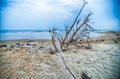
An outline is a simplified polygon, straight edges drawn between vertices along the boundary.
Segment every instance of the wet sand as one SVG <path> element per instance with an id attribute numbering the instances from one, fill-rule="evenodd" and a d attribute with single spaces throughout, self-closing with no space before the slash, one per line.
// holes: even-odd
<path id="1" fill-rule="evenodd" d="M 8 41 L 0 41 L 0 79 L 73 79 L 65 67 L 62 61 L 62 60 L 57 52 L 54 54 L 50 54 L 51 50 L 49 49 L 54 47 L 53 46 L 51 40 L 10 40 Z M 120 71 L 120 33 L 110 32 L 104 32 L 105 36 L 94 38 L 92 40 L 92 48 L 90 49 L 81 48 L 76 46 L 71 45 L 68 49 L 67 51 L 63 51 L 65 57 L 67 62 L 70 66 L 73 71 L 79 79 L 81 79 L 81 75 L 83 71 L 87 73 L 89 77 L 90 77 L 93 79 L 119 79 Z"/>

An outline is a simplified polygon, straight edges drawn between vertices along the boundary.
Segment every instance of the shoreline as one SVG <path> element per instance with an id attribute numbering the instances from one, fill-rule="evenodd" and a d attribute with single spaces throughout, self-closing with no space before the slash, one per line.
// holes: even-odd
<path id="1" fill-rule="evenodd" d="M 16 34 L 18 34 L 17 32 L 16 33 L 12 33 L 12 36 L 11 36 L 11 33 L 7 33 L 8 35 L 6 35 L 6 33 L 0 34 L 0 43 L 1 41 L 12 41 L 13 40 L 13 41 L 20 41 L 21 40 L 21 41 L 24 41 L 24 40 L 33 40 L 34 41 L 34 40 L 51 40 L 51 36 L 49 32 L 33 32 L 34 37 L 31 37 L 32 36 L 31 34 L 32 34 L 32 32 L 29 33 L 29 32 L 26 32 L 26 33 L 24 32 L 22 33 L 22 32 L 19 32 L 19 35 L 18 36 Z M 105 32 L 104 31 L 94 31 L 94 32 L 91 32 L 90 36 L 91 38 L 99 38 L 105 36 L 106 33 L 111 33 L 111 34 L 119 35 L 120 36 L 120 30 L 117 31 L 105 31 Z M 25 35 L 23 34 L 27 34 L 28 36 Z M 10 34 L 10 35 L 9 35 Z M 23 36 L 22 36 L 23 35 Z"/>
<path id="2" fill-rule="evenodd" d="M 108 31 L 110 32 L 97 32 L 97 33 L 101 34 L 95 37 L 91 37 L 92 42 L 96 42 L 93 40 L 97 40 L 102 41 L 105 39 L 106 40 L 107 39 L 113 39 L 111 40 L 116 39 L 120 40 L 119 39 L 120 35 L 120 31 L 116 32 L 117 31 L 111 31 L 113 32 Z M 40 41 L 51 41 L 50 37 L 49 39 L 18 39 L 4 40 L 0 40 L 1 44 L 3 42 L 23 42 L 21 41 L 25 42 L 29 42 Z M 113 37 L 114 38 L 112 38 L 112 37 Z"/>
<path id="3" fill-rule="evenodd" d="M 7 32 L 9 33 L 1 33 L 0 36 L 0 41 L 4 40 L 2 41 L 6 41 L 9 40 L 7 41 L 12 40 L 50 40 L 51 38 L 51 36 L 49 32 L 43 32 L 45 31 L 41 32 L 17 32 L 13 33 L 15 32 L 11 33 Z M 103 34 L 107 32 L 102 32 L 96 31 L 95 32 L 91 32 L 90 35 L 90 37 L 94 38 L 103 36 L 105 35 Z M 64 34 L 64 32 L 61 33 Z"/>
<path id="4" fill-rule="evenodd" d="M 65 68 L 65 67 L 58 53 L 53 54 L 49 53 L 52 51 L 49 49 L 54 48 L 51 40 L 10 40 L 8 41 L 0 41 L 0 51 L 0 78 L 3 79 L 21 79 L 21 77 L 24 79 L 28 79 L 26 78 L 33 79 L 72 79 L 71 75 L 68 72 Z M 87 49 L 74 46 L 75 45 L 70 45 L 66 51 L 63 51 L 63 53 L 65 57 L 67 62 L 70 66 L 70 67 L 79 79 L 81 79 L 81 75 L 83 71 L 86 72 L 87 72 L 88 76 L 92 78 L 93 79 L 119 79 L 120 69 L 120 34 L 105 32 L 105 36 L 94 38 L 92 40 L 92 47 L 91 49 Z"/>

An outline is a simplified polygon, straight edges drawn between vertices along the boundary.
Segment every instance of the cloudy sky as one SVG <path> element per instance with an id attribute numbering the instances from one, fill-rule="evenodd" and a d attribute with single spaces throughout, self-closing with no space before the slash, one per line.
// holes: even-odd
<path id="1" fill-rule="evenodd" d="M 0 29 L 5 30 L 36 30 L 49 29 L 53 27 L 55 27 L 59 29 L 64 29 L 65 25 L 66 25 L 70 26 L 82 5 L 83 1 L 81 0 L 0 0 L 0 12 L 1 12 L 0 16 L 1 18 Z M 81 13 L 81 18 L 85 17 L 89 12 L 90 11 L 94 12 L 95 13 L 91 16 L 91 20 L 90 25 L 94 27 L 92 28 L 99 29 L 120 29 L 120 8 L 119 0 L 85 0 L 89 3 L 85 6 L 85 8 L 82 14 Z"/>

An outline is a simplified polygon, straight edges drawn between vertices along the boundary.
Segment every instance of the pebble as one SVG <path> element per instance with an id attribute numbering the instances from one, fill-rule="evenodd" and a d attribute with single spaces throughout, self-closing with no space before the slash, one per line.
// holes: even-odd
<path id="1" fill-rule="evenodd" d="M 32 46 L 38 46 L 36 44 L 32 44 Z"/>
<path id="2" fill-rule="evenodd" d="M 16 43 L 16 45 L 20 45 L 20 43 Z"/>
<path id="3" fill-rule="evenodd" d="M 15 46 L 16 45 L 11 45 L 10 48 L 14 48 Z"/>
<path id="4" fill-rule="evenodd" d="M 119 40 L 115 39 L 114 38 L 114 42 L 117 43 L 119 42 Z"/>
<path id="5" fill-rule="evenodd" d="M 45 47 L 41 46 L 39 48 L 40 50 L 44 48 Z"/>
<path id="6" fill-rule="evenodd" d="M 28 43 L 27 43 L 26 45 L 32 45 Z"/>
<path id="7" fill-rule="evenodd" d="M 7 45 L 0 45 L 0 47 L 7 47 Z"/>

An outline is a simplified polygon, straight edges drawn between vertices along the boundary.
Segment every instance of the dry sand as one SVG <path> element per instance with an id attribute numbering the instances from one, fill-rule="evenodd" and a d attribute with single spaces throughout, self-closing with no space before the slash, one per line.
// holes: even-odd
<path id="1" fill-rule="evenodd" d="M 53 48 L 52 42 L 49 40 L 18 40 L 14 41 L 0 41 L 0 79 L 73 79 L 65 67 L 58 53 L 54 54 L 50 54 L 50 48 Z M 70 46 L 67 51 L 63 51 L 64 54 L 67 62 L 70 66 L 73 71 L 77 76 L 80 79 L 81 79 L 81 74 L 83 71 L 87 73 L 89 77 L 90 77 L 93 79 L 120 79 L 120 34 L 112 33 L 106 32 L 108 33 L 103 33 L 106 35 L 105 36 L 97 38 L 93 38 L 92 41 L 92 49 L 79 48 L 79 47 L 74 46 Z"/>

